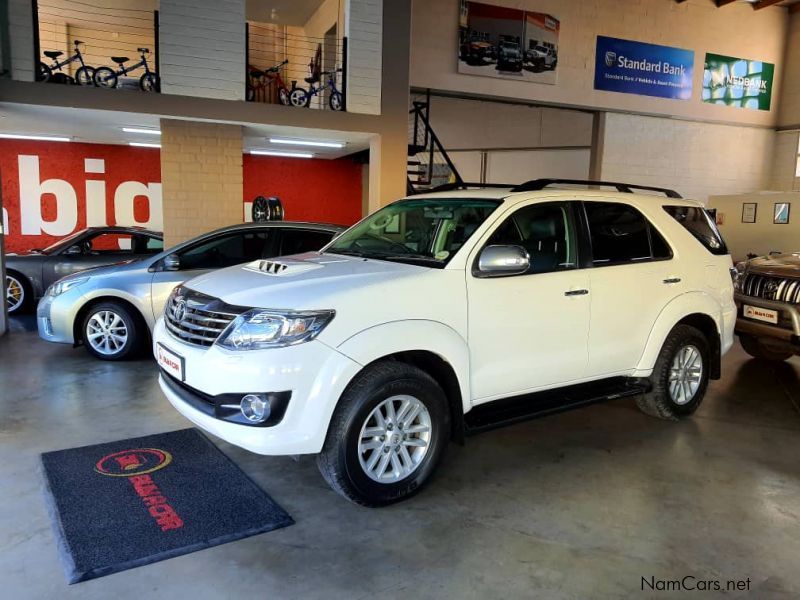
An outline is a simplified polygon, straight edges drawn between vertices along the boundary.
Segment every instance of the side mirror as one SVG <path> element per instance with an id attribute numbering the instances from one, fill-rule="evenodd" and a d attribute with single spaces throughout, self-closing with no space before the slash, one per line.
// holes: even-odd
<path id="1" fill-rule="evenodd" d="M 483 249 L 478 258 L 477 275 L 485 277 L 495 277 L 525 274 L 530 269 L 530 257 L 527 251 L 520 246 L 512 245 L 491 245 Z"/>
<path id="2" fill-rule="evenodd" d="M 176 254 L 170 254 L 163 258 L 162 266 L 162 270 L 167 271 L 176 271 L 180 270 L 180 257 Z"/>
<path id="3" fill-rule="evenodd" d="M 66 249 L 65 254 L 74 256 L 75 255 L 81 255 L 83 252 L 81 246 L 76 244 L 71 246 Z"/>

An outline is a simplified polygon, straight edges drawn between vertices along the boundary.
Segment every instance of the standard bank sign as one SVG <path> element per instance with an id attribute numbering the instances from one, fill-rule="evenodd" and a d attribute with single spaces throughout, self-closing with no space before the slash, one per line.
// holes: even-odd
<path id="1" fill-rule="evenodd" d="M 686 100 L 691 99 L 694 59 L 694 51 L 603 36 L 598 36 L 597 41 L 594 89 L 600 90 Z"/>

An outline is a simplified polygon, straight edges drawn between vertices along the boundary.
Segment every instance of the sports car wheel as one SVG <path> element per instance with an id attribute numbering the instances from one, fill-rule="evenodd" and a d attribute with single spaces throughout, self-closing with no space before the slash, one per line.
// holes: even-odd
<path id="1" fill-rule="evenodd" d="M 24 309 L 28 302 L 28 291 L 26 283 L 22 279 L 15 275 L 7 274 L 6 279 L 6 302 L 9 315 L 20 312 Z"/>

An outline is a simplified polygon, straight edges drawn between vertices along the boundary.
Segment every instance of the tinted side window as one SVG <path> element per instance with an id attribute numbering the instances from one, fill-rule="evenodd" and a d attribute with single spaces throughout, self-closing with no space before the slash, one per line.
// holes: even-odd
<path id="1" fill-rule="evenodd" d="M 100 233 L 86 239 L 82 242 L 84 254 L 98 255 L 103 254 L 131 253 L 133 246 L 133 237 L 130 233 Z"/>
<path id="2" fill-rule="evenodd" d="M 540 273 L 575 268 L 577 252 L 572 216 L 569 203 L 540 203 L 521 208 L 505 220 L 489 239 L 488 245 L 519 245 L 527 250 L 531 259 L 531 268 L 528 273 Z"/>
<path id="3" fill-rule="evenodd" d="M 183 251 L 180 256 L 181 269 L 217 269 L 263 258 L 269 247 L 268 245 L 270 233 L 266 231 L 252 231 L 248 232 L 241 232 L 220 236 Z"/>
<path id="4" fill-rule="evenodd" d="M 715 223 L 704 209 L 698 207 L 676 206 L 663 206 L 664 210 L 669 214 L 694 236 L 711 254 L 724 255 L 728 254 L 728 250 L 724 241 Z"/>
<path id="5" fill-rule="evenodd" d="M 326 244 L 332 240 L 333 234 L 327 232 L 299 229 L 287 229 L 282 230 L 281 244 L 279 254 L 281 256 L 319 250 Z"/>
<path id="6" fill-rule="evenodd" d="M 156 238 L 141 234 L 133 236 L 132 249 L 133 253 L 140 255 L 157 254 L 163 250 L 163 241 Z"/>
<path id="7" fill-rule="evenodd" d="M 584 202 L 592 246 L 593 265 L 598 266 L 671 258 L 672 254 L 668 244 L 639 211 L 628 205 L 616 203 Z"/>

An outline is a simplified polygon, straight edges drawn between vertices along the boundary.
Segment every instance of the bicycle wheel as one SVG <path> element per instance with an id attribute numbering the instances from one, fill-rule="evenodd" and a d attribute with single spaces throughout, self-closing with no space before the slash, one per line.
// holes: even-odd
<path id="1" fill-rule="evenodd" d="M 49 81 L 52 76 L 52 69 L 48 65 L 43 62 L 39 62 L 39 68 L 38 66 L 39 71 L 37 76 L 37 80 L 40 81 L 45 82 Z"/>
<path id="2" fill-rule="evenodd" d="M 142 75 L 139 82 L 139 86 L 142 91 L 147 92 L 159 92 L 159 85 L 158 76 L 153 73 L 148 72 Z"/>
<path id="3" fill-rule="evenodd" d="M 118 78 L 117 74 L 110 67 L 100 67 L 95 70 L 94 78 L 94 82 L 96 86 L 104 88 L 114 88 L 117 86 Z"/>
<path id="4" fill-rule="evenodd" d="M 329 97 L 329 105 L 332 110 L 337 111 L 341 111 L 343 107 L 343 101 L 342 94 L 337 91 L 332 91 Z"/>
<path id="5" fill-rule="evenodd" d="M 75 80 L 78 85 L 86 86 L 87 85 L 94 85 L 94 68 L 86 66 L 81 66 L 76 72 L 75 76 Z"/>
<path id="6" fill-rule="evenodd" d="M 310 101 L 310 98 L 307 92 L 303 88 L 299 88 L 299 87 L 292 90 L 289 95 L 290 105 L 297 107 L 307 107 Z"/>
<path id="7" fill-rule="evenodd" d="M 285 87 L 280 87 L 278 91 L 278 99 L 280 104 L 285 106 L 289 106 L 291 104 L 290 99 L 290 95 L 289 90 Z"/>

